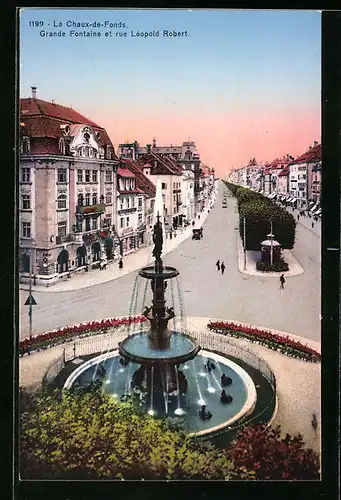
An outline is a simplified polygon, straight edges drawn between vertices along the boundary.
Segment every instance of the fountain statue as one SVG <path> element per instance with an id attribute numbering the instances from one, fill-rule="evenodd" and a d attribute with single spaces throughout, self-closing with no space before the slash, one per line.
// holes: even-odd
<path id="1" fill-rule="evenodd" d="M 163 264 L 162 255 L 166 243 L 161 180 L 157 181 L 154 213 L 152 263 L 140 269 L 135 279 L 129 315 L 137 314 L 140 283 L 144 283 L 144 291 L 140 310 L 149 323 L 149 327 L 136 332 L 133 328 L 128 327 L 126 336 L 113 351 L 109 350 L 87 361 L 75 370 L 66 381 L 65 387 L 70 388 L 72 384 L 86 386 L 99 379 L 104 391 L 121 398 L 133 393 L 137 395 L 143 408 L 151 415 L 170 418 L 181 418 L 188 431 L 209 434 L 217 427 L 226 426 L 250 412 L 256 400 L 256 390 L 250 376 L 236 364 L 219 354 L 202 350 L 197 341 L 186 333 L 183 303 L 178 279 L 179 271 L 174 267 Z M 171 300 L 170 306 L 166 305 L 166 284 L 170 284 Z M 229 394 L 221 399 L 219 395 L 225 386 L 229 386 Z M 181 326 L 175 326 L 176 311 L 181 319 Z M 198 407 L 203 409 L 204 419 L 198 415 Z M 174 294 L 174 288 L 178 293 L 176 302 Z M 172 319 L 173 329 L 168 327 Z"/>
<path id="2" fill-rule="evenodd" d="M 174 307 L 166 307 L 165 292 L 167 285 L 166 281 L 175 277 L 180 273 L 173 267 L 163 265 L 161 257 L 163 245 L 163 228 L 159 211 L 156 216 L 156 222 L 154 226 L 153 235 L 154 248 L 152 253 L 155 260 L 154 266 L 145 267 L 139 271 L 140 276 L 150 280 L 153 293 L 152 306 L 144 309 L 143 313 L 150 323 L 149 331 L 136 334 L 126 338 L 120 343 L 119 352 L 122 357 L 130 361 L 141 365 L 133 375 L 133 385 L 143 391 L 158 391 L 169 394 L 175 392 L 184 393 L 187 389 L 187 381 L 182 371 L 178 370 L 179 365 L 195 357 L 200 349 L 196 341 L 185 334 L 180 332 L 170 332 L 168 328 L 168 321 L 175 317 Z"/>

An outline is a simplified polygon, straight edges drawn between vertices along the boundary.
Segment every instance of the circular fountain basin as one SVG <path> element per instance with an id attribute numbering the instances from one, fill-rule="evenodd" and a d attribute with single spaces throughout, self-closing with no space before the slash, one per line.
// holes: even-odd
<path id="1" fill-rule="evenodd" d="M 141 276 L 148 279 L 152 279 L 156 277 L 157 276 L 163 276 L 165 280 L 166 279 L 170 279 L 175 277 L 179 275 L 179 271 L 175 268 L 170 266 L 163 266 L 163 272 L 161 273 L 156 273 L 155 270 L 155 266 L 147 266 L 147 267 L 140 269 L 139 274 Z"/>
<path id="2" fill-rule="evenodd" d="M 165 363 L 172 364 L 181 364 L 197 355 L 200 349 L 196 341 L 187 335 L 176 331 L 171 331 L 170 333 L 169 346 L 165 349 L 157 349 L 152 347 L 147 332 L 139 332 L 128 337 L 119 344 L 119 353 L 131 361 L 140 364 L 149 364 L 149 365 Z"/>
<path id="3" fill-rule="evenodd" d="M 142 406 L 147 413 L 156 417 L 166 417 L 172 421 L 182 423 L 190 435 L 209 436 L 219 433 L 252 412 L 256 403 L 257 395 L 255 386 L 250 376 L 239 365 L 220 355 L 202 350 L 195 358 L 179 366 L 179 370 L 183 372 L 188 382 L 188 388 L 185 394 L 172 393 L 167 395 L 158 393 L 148 394 L 140 393 Z M 119 364 L 120 356 L 118 350 L 98 356 L 81 365 L 72 373 L 64 384 L 64 388 L 70 388 L 76 385 L 86 386 L 96 379 L 96 375 L 99 365 L 104 366 L 106 373 L 102 383 L 104 392 L 119 398 L 125 394 L 132 394 L 131 380 L 134 373 L 141 365 L 130 362 L 125 368 Z M 208 420 L 201 420 L 198 413 L 201 405 L 206 405 L 206 409 L 212 413 L 212 418 Z M 220 394 L 223 388 L 234 400 L 228 404 L 220 403 Z M 221 387 L 220 380 L 222 373 L 233 380 L 229 387 Z M 217 367 L 210 373 L 205 371 L 204 366 L 209 358 Z"/>

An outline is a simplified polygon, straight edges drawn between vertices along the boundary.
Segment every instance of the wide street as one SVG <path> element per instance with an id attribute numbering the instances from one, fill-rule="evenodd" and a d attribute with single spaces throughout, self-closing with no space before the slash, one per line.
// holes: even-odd
<path id="1" fill-rule="evenodd" d="M 254 276 L 243 274 L 238 270 L 237 253 L 238 224 L 236 202 L 233 198 L 228 198 L 228 208 L 222 208 L 221 201 L 224 185 L 219 181 L 219 190 L 214 209 L 210 213 L 203 227 L 205 237 L 201 240 L 188 239 L 164 258 L 164 263 L 179 268 L 186 315 L 192 316 L 205 316 L 243 322 L 296 334 L 316 341 L 320 341 L 320 237 L 314 232 L 300 224 L 297 225 L 296 244 L 292 253 L 304 270 L 303 274 L 286 278 L 285 290 L 279 290 L 279 281 L 278 277 Z M 33 292 L 38 305 L 33 308 L 33 334 L 84 321 L 129 314 L 129 308 L 136 271 L 113 281 L 91 287 L 70 292 Z M 28 337 L 28 320 L 27 307 L 23 305 L 28 295 L 27 291 L 20 291 L 20 338 Z M 226 268 L 224 276 L 217 272 L 215 264 L 218 259 L 225 262 Z M 170 286 L 167 292 L 168 305 L 171 297 Z"/>

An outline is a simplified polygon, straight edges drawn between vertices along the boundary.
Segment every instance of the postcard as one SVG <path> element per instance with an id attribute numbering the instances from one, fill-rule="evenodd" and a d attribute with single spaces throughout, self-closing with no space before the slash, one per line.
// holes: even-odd
<path id="1" fill-rule="evenodd" d="M 18 170 L 19 338 L 19 480 L 106 481 L 320 481 L 323 474 L 321 463 L 321 287 L 322 156 L 321 135 L 321 13 L 317 11 L 180 9 L 19 8 Z"/>

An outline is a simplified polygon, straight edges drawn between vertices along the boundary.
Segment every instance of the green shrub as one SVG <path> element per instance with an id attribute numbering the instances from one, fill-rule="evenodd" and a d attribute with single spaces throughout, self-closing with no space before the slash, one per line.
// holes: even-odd
<path id="1" fill-rule="evenodd" d="M 293 216 L 283 208 L 278 206 L 272 201 L 261 195 L 248 189 L 225 182 L 225 184 L 231 192 L 237 199 L 239 215 L 239 225 L 240 235 L 243 240 L 244 236 L 244 216 L 246 221 L 246 250 L 252 250 L 259 251 L 261 246 L 261 242 L 265 240 L 271 229 L 271 221 L 275 238 L 281 245 L 285 249 L 292 249 L 294 245 L 295 241 L 296 222 Z"/>

